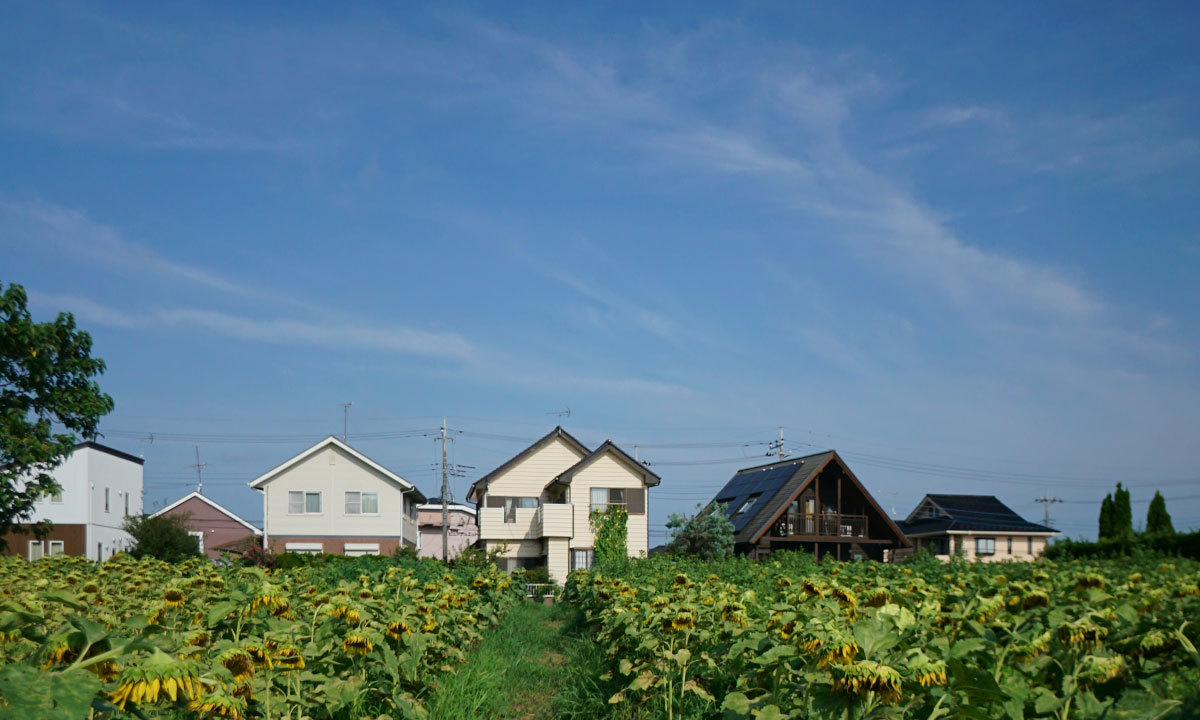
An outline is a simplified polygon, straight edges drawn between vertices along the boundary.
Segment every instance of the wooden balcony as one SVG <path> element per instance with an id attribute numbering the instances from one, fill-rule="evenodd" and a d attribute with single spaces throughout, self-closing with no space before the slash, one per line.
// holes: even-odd
<path id="1" fill-rule="evenodd" d="M 787 513 L 778 520 L 771 532 L 771 536 L 777 538 L 834 539 L 842 538 L 857 539 L 868 537 L 868 519 L 867 515 L 825 513 L 821 514 Z"/>

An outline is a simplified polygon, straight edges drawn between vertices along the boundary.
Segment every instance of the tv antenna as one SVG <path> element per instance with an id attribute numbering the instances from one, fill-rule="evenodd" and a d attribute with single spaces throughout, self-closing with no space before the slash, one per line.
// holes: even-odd
<path id="1" fill-rule="evenodd" d="M 778 440 L 771 441 L 768 446 L 768 451 L 765 455 L 777 455 L 779 460 L 783 460 L 792 453 L 785 450 L 784 430 L 784 426 L 778 426 L 779 434 Z"/>
<path id="2" fill-rule="evenodd" d="M 198 445 L 194 446 L 196 459 L 196 463 L 188 466 L 196 469 L 198 482 L 197 489 L 197 494 L 202 494 L 202 470 L 207 466 L 207 462 L 202 462 L 199 454 Z"/>
<path id="3" fill-rule="evenodd" d="M 569 417 L 572 413 L 571 409 L 568 406 L 564 411 L 560 411 L 545 413 L 549 415 L 554 415 L 558 417 L 560 421 L 564 417 Z"/>
<path id="4" fill-rule="evenodd" d="M 351 406 L 353 406 L 353 402 L 338 403 L 343 409 L 344 414 L 343 437 L 343 443 L 347 442 L 348 416 L 348 411 Z"/>

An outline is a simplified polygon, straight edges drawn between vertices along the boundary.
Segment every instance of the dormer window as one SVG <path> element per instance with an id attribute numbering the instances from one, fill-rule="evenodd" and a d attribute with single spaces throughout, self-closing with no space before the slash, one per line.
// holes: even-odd
<path id="1" fill-rule="evenodd" d="M 734 514 L 739 515 L 743 514 L 753 507 L 761 496 L 761 493 L 755 493 L 748 496 Z"/>

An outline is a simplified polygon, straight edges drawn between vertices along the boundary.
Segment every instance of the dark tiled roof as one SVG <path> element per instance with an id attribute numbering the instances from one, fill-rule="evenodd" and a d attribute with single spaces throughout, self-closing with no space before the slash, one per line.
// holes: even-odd
<path id="1" fill-rule="evenodd" d="M 812 455 L 740 470 L 731 479 L 715 496 L 713 502 L 724 503 L 726 513 L 734 524 L 736 542 L 752 542 L 753 537 L 790 499 L 825 463 L 833 454 L 832 450 Z M 738 515 L 734 515 L 750 496 L 758 493 L 758 499 L 748 512 Z"/>
<path id="2" fill-rule="evenodd" d="M 936 517 L 924 518 L 914 517 L 916 511 L 905 521 L 897 524 L 906 535 L 940 534 L 951 531 L 1058 533 L 1056 529 L 1043 525 L 1026 521 L 994 496 L 987 495 L 927 494 L 917 508 L 929 501 L 934 507 Z"/>

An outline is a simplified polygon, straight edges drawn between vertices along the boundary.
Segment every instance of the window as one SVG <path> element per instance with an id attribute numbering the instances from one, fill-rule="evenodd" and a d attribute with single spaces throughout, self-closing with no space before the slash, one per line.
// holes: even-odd
<path id="1" fill-rule="evenodd" d="M 507 523 L 512 523 L 516 521 L 516 509 L 537 509 L 540 500 L 536 497 L 504 497 L 504 521 Z"/>
<path id="2" fill-rule="evenodd" d="M 130 495 L 127 491 L 124 495 L 124 516 L 128 517 L 130 513 L 129 504 L 129 499 Z"/>
<path id="3" fill-rule="evenodd" d="M 285 543 L 285 550 L 288 552 L 303 554 L 319 554 L 323 552 L 323 543 Z"/>
<path id="4" fill-rule="evenodd" d="M 62 504 L 63 500 L 62 491 L 60 491 L 49 493 L 49 499 L 50 503 L 55 504 Z"/>
<path id="5" fill-rule="evenodd" d="M 1027 552 L 1030 556 L 1034 554 L 1034 544 L 1032 536 L 1027 536 Z"/>
<path id="6" fill-rule="evenodd" d="M 606 510 L 611 506 L 627 507 L 626 489 L 620 488 L 592 488 L 590 494 L 591 505 L 590 510 L 593 512 Z"/>
<path id="7" fill-rule="evenodd" d="M 571 551 L 571 570 L 587 570 L 591 569 L 593 561 L 593 549 L 576 549 Z"/>
<path id="8" fill-rule="evenodd" d="M 321 492 L 294 491 L 289 491 L 288 496 L 288 514 L 321 514 Z"/>
<path id="9" fill-rule="evenodd" d="M 349 491 L 345 493 L 345 513 L 348 515 L 356 515 L 360 514 L 371 515 L 378 515 L 378 494 L 374 492 L 357 492 Z"/>
<path id="10" fill-rule="evenodd" d="M 110 512 L 110 489 L 105 487 L 104 496 L 104 509 L 105 513 Z"/>
<path id="11" fill-rule="evenodd" d="M 737 510 L 735 514 L 739 515 L 744 513 L 754 506 L 757 501 L 760 497 L 762 493 L 756 493 L 748 496 L 742 504 Z"/>
<path id="12" fill-rule="evenodd" d="M 204 535 L 203 531 L 189 531 L 189 535 L 193 536 L 197 541 L 197 545 L 199 552 L 204 553 Z"/>
<path id="13" fill-rule="evenodd" d="M 988 556 L 995 554 L 995 539 L 981 537 L 975 539 L 975 551 L 977 555 Z"/>
<path id="14" fill-rule="evenodd" d="M 366 555 L 380 555 L 380 547 L 378 543 L 371 544 L 365 543 L 344 543 L 344 555 L 354 557 Z"/>
<path id="15" fill-rule="evenodd" d="M 41 559 L 44 554 L 44 546 L 42 541 L 38 540 L 33 540 L 28 542 L 28 559 L 31 561 L 36 561 Z"/>
<path id="16" fill-rule="evenodd" d="M 64 541 L 58 540 L 50 540 L 48 543 L 49 548 L 48 553 L 50 557 L 54 557 L 65 553 L 65 546 Z"/>
<path id="17" fill-rule="evenodd" d="M 1013 554 L 1013 539 L 1010 535 L 1007 539 L 1007 554 Z"/>

